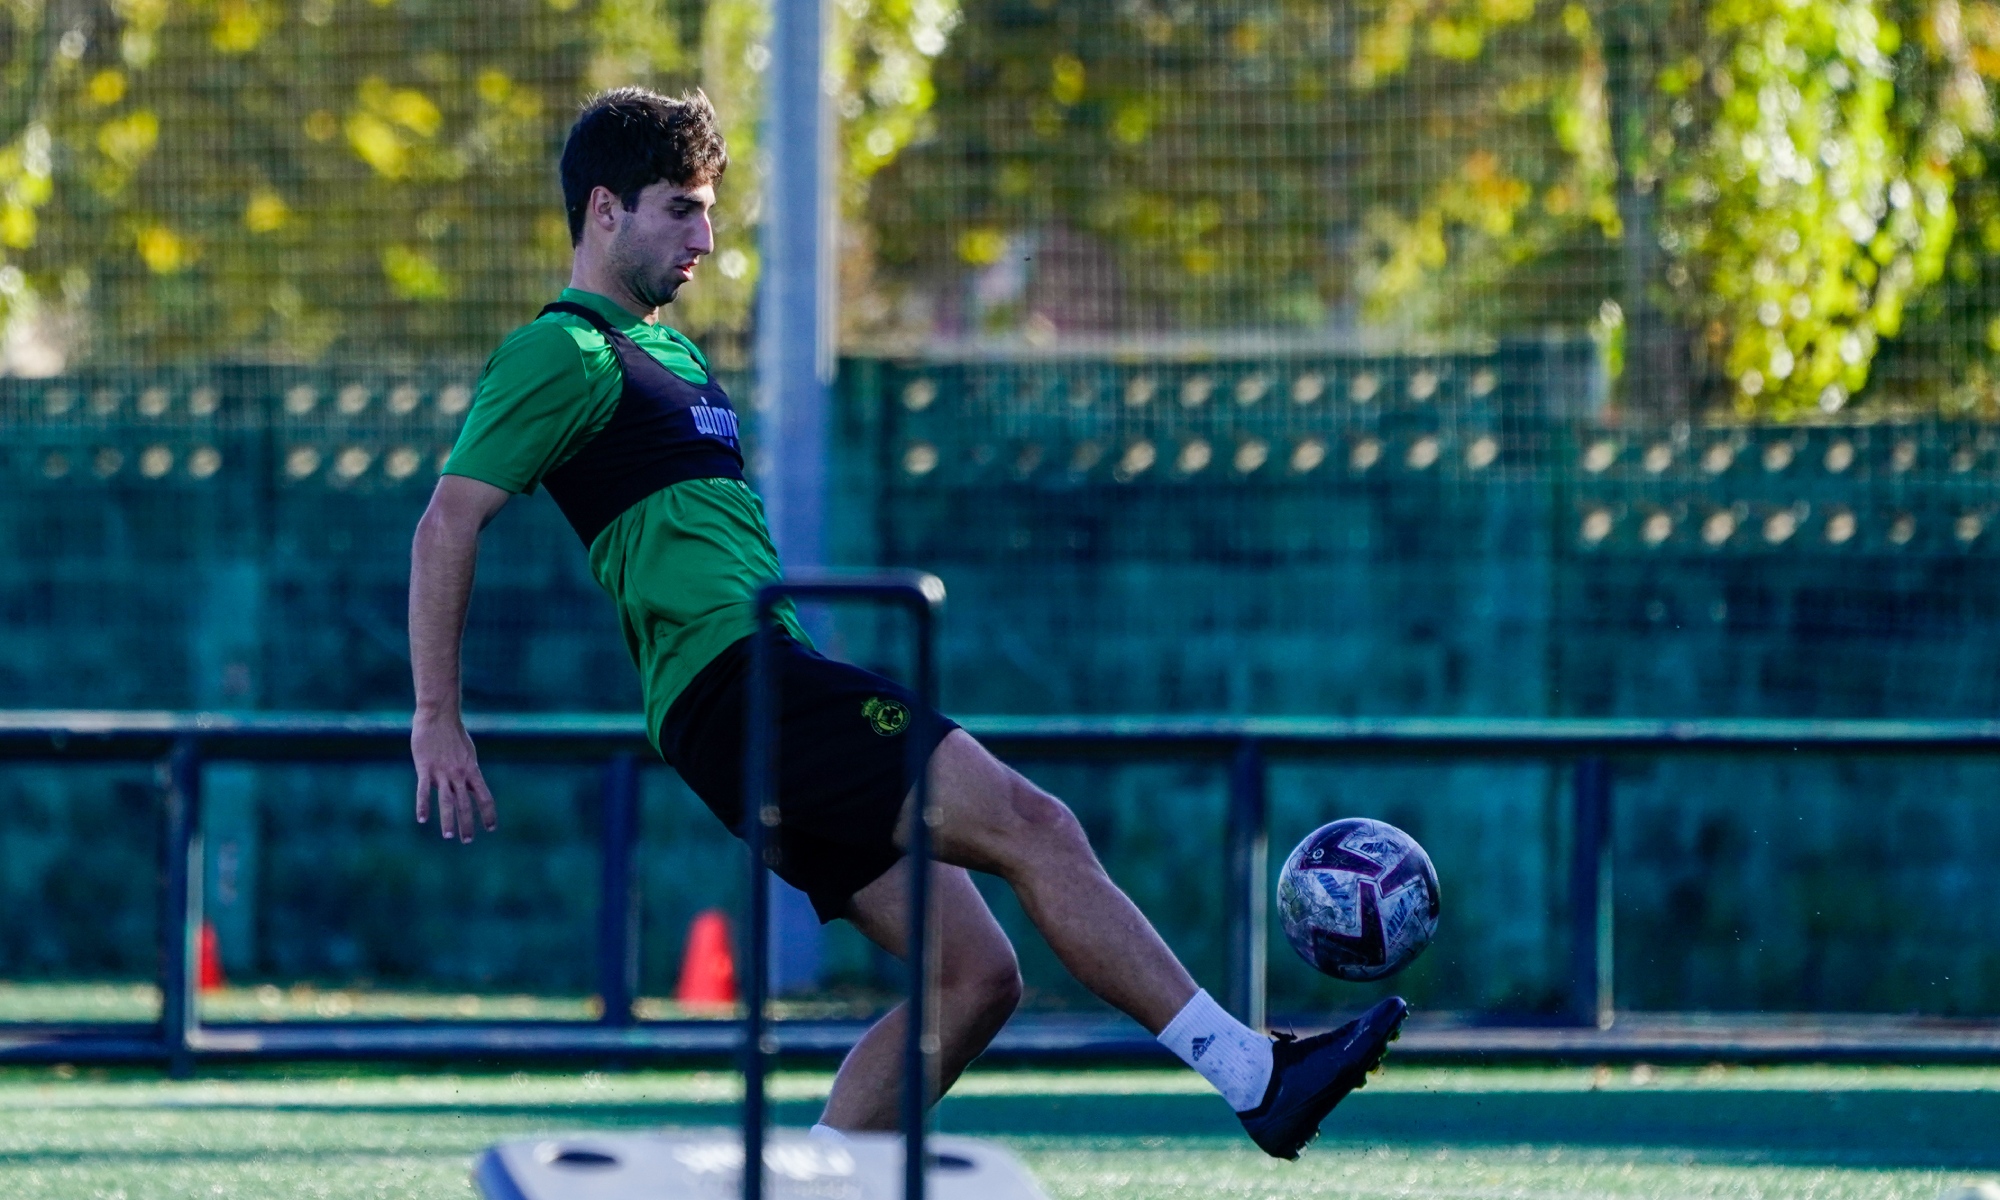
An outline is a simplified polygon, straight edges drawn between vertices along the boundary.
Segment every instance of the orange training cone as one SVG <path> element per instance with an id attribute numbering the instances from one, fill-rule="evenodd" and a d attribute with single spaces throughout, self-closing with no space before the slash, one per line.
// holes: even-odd
<path id="1" fill-rule="evenodd" d="M 204 991 L 225 988 L 226 982 L 220 959 L 217 933 L 212 923 L 204 921 L 200 930 L 198 948 L 198 988 Z"/>
<path id="2" fill-rule="evenodd" d="M 676 1001 L 691 1005 L 731 1005 L 737 1001 L 736 975 L 727 920 L 720 910 L 707 910 L 697 915 L 690 925 L 681 974 L 675 995 Z"/>

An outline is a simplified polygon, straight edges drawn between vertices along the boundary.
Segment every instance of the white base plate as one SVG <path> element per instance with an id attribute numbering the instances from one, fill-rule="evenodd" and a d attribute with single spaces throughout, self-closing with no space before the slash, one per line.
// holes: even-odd
<path id="1" fill-rule="evenodd" d="M 475 1163 L 472 1182 L 485 1200 L 733 1200 L 741 1196 L 743 1155 L 741 1130 L 715 1129 L 633 1134 L 587 1134 L 498 1144 L 485 1151 Z M 857 1134 L 842 1143 L 789 1130 L 771 1130 L 764 1151 L 768 1200 L 901 1200 L 904 1145 L 899 1134 Z M 939 1135 L 925 1139 L 932 1163 L 926 1179 L 928 1200 L 1047 1200 L 1020 1162 L 999 1146 L 974 1139 Z"/>

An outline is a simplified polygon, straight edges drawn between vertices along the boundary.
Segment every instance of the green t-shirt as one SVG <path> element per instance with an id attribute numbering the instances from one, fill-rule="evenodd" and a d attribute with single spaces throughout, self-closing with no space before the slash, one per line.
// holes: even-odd
<path id="1" fill-rule="evenodd" d="M 753 632 L 755 590 L 781 574 L 758 497 L 741 481 L 708 477 L 666 487 L 630 508 L 596 536 L 588 551 L 592 573 L 616 603 L 627 646 L 641 674 L 650 735 L 656 743 L 667 709 L 695 675 L 725 647 Z M 578 451 L 610 421 L 623 387 L 623 375 L 610 342 L 581 317 L 551 313 L 512 332 L 489 359 L 444 473 L 469 477 L 515 493 L 531 493 L 544 477 Z M 693 384 L 708 378 L 706 363 L 691 341 L 663 325 L 649 324 L 602 295 L 566 288 L 560 299 L 590 307 L 670 370 Z M 790 636 L 810 645 L 788 603 L 777 614 Z"/>

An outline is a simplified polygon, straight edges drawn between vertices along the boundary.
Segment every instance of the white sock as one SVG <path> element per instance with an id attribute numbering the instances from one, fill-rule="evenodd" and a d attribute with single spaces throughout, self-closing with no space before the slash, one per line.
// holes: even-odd
<path id="1" fill-rule="evenodd" d="M 1156 1039 L 1211 1083 L 1237 1113 L 1252 1110 L 1263 1102 L 1273 1068 L 1272 1040 L 1242 1024 L 1220 1007 L 1205 990 L 1199 990 Z"/>
<path id="2" fill-rule="evenodd" d="M 840 1131 L 822 1123 L 816 1123 L 808 1130 L 808 1138 L 814 1140 L 826 1141 L 836 1144 L 845 1144 L 849 1141 L 845 1134 Z"/>

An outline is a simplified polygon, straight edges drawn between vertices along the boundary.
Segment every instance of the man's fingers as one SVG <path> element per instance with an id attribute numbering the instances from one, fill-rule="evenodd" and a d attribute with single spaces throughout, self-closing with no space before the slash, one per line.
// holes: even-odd
<path id="1" fill-rule="evenodd" d="M 481 773 L 475 768 L 471 778 L 474 796 L 483 828 L 489 832 L 497 830 L 497 806 Z"/>
<path id="2" fill-rule="evenodd" d="M 437 798 L 440 836 L 448 841 L 456 836 L 457 811 L 452 794 L 457 782 L 447 775 L 440 778 L 437 789 Z"/>
<path id="3" fill-rule="evenodd" d="M 415 797 L 416 820 L 421 824 L 428 821 L 432 797 L 435 793 L 440 836 L 446 840 L 471 841 L 479 824 L 489 831 L 497 830 L 497 806 L 476 764 L 457 770 L 420 769 Z"/>

